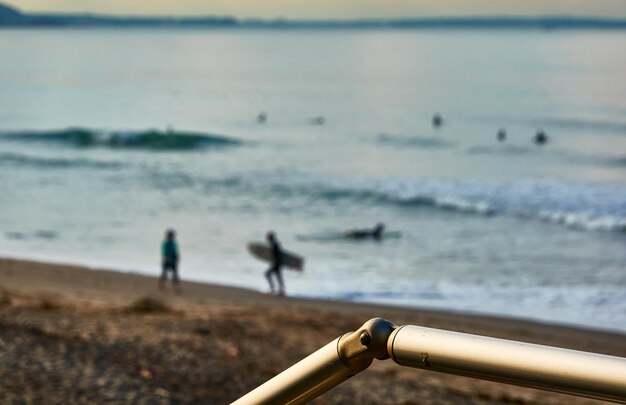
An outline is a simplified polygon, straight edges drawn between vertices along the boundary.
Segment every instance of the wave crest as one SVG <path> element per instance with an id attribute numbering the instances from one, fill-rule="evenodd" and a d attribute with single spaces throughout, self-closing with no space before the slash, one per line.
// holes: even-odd
<path id="1" fill-rule="evenodd" d="M 178 131 L 161 131 L 157 130 L 135 131 L 103 131 L 81 128 L 69 128 L 55 131 L 29 131 L 4 133 L 2 138 L 14 141 L 27 142 L 48 142 L 77 147 L 104 147 L 126 149 L 164 150 L 191 150 L 207 148 L 239 145 L 241 141 L 231 138 L 217 135 Z"/>

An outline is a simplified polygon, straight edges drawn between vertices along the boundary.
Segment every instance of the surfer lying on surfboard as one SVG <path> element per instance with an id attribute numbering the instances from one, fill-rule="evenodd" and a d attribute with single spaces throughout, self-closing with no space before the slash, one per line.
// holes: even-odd
<path id="1" fill-rule="evenodd" d="M 378 240 L 382 238 L 384 232 L 385 226 L 383 223 L 379 223 L 372 229 L 353 229 L 345 231 L 344 234 L 346 237 L 354 239 L 359 239 L 372 238 Z"/>

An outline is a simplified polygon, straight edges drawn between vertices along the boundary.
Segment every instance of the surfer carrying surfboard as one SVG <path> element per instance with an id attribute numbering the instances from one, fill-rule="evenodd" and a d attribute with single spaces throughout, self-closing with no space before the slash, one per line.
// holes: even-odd
<path id="1" fill-rule="evenodd" d="M 283 254 L 279 243 L 274 233 L 269 231 L 266 236 L 267 242 L 269 243 L 271 250 L 271 258 L 270 267 L 265 271 L 265 276 L 270 286 L 271 294 L 276 294 L 276 292 L 272 276 L 275 276 L 278 282 L 278 296 L 285 296 L 285 289 L 282 274 L 282 256 Z"/>
<path id="2" fill-rule="evenodd" d="M 270 267 L 265 272 L 265 276 L 270 286 L 270 294 L 276 294 L 276 290 L 274 285 L 273 276 L 278 280 L 278 296 L 285 296 L 285 290 L 282 272 L 283 267 L 296 271 L 303 271 L 305 261 L 303 257 L 297 254 L 282 249 L 274 233 L 270 231 L 266 235 L 267 244 L 258 242 L 251 242 L 247 244 L 247 249 L 253 257 L 265 262 L 270 263 Z"/>

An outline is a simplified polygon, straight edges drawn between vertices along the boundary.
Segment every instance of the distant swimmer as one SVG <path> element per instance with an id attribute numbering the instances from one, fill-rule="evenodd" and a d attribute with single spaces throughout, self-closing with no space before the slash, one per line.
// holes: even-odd
<path id="1" fill-rule="evenodd" d="M 372 229 L 353 229 L 345 231 L 345 236 L 349 238 L 356 239 L 361 239 L 372 238 L 378 240 L 382 239 L 385 227 L 384 223 L 379 223 Z"/>
<path id="2" fill-rule="evenodd" d="M 543 145 L 547 143 L 548 139 L 548 137 L 546 133 L 541 129 L 539 129 L 536 133 L 534 138 L 534 142 L 538 145 Z"/>
<path id="3" fill-rule="evenodd" d="M 276 292 L 272 276 L 276 277 L 278 284 L 278 296 L 285 296 L 285 288 L 282 273 L 282 257 L 283 255 L 281 247 L 274 233 L 272 232 L 267 232 L 266 239 L 270 246 L 272 255 L 272 259 L 270 263 L 270 267 L 266 270 L 265 275 L 270 287 L 270 294 L 276 294 Z"/>
<path id="4" fill-rule="evenodd" d="M 263 124 L 267 121 L 268 117 L 268 114 L 264 111 L 261 111 L 257 117 L 257 121 L 259 124 Z"/>
<path id="5" fill-rule="evenodd" d="M 506 139 L 507 134 L 505 129 L 504 128 L 500 128 L 497 133 L 497 140 L 500 142 L 504 142 Z"/>
<path id="6" fill-rule="evenodd" d="M 169 228 L 166 232 L 165 239 L 162 244 L 162 271 L 159 283 L 159 289 L 163 291 L 168 277 L 168 273 L 172 272 L 172 283 L 176 293 L 180 293 L 180 282 L 178 274 L 178 264 L 180 259 L 179 250 L 176 241 L 175 231 Z"/>
<path id="7" fill-rule="evenodd" d="M 433 127 L 437 128 L 442 126 L 443 124 L 443 120 L 442 116 L 438 113 L 435 113 L 432 118 L 432 123 Z"/>
<path id="8" fill-rule="evenodd" d="M 324 116 L 318 116 L 310 119 L 310 124 L 313 125 L 324 125 L 326 121 Z"/>

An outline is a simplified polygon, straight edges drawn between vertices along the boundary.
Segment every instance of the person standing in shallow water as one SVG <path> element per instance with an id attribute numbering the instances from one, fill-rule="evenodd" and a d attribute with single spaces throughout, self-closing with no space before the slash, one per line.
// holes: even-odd
<path id="1" fill-rule="evenodd" d="M 272 232 L 268 232 L 266 236 L 267 241 L 270 245 L 272 255 L 272 259 L 270 267 L 265 273 L 265 276 L 270 286 L 270 294 L 276 294 L 276 292 L 272 276 L 275 276 L 278 282 L 278 296 L 285 296 L 285 289 L 282 274 L 282 251 L 279 243 L 276 238 L 275 234 Z"/>
<path id="2" fill-rule="evenodd" d="M 179 250 L 175 239 L 176 237 L 175 232 L 172 228 L 166 231 L 165 239 L 162 244 L 162 271 L 159 283 L 159 290 L 164 291 L 168 276 L 168 272 L 172 272 L 172 283 L 176 293 L 180 293 L 180 282 L 178 274 L 178 265 L 180 257 L 179 254 Z"/>

